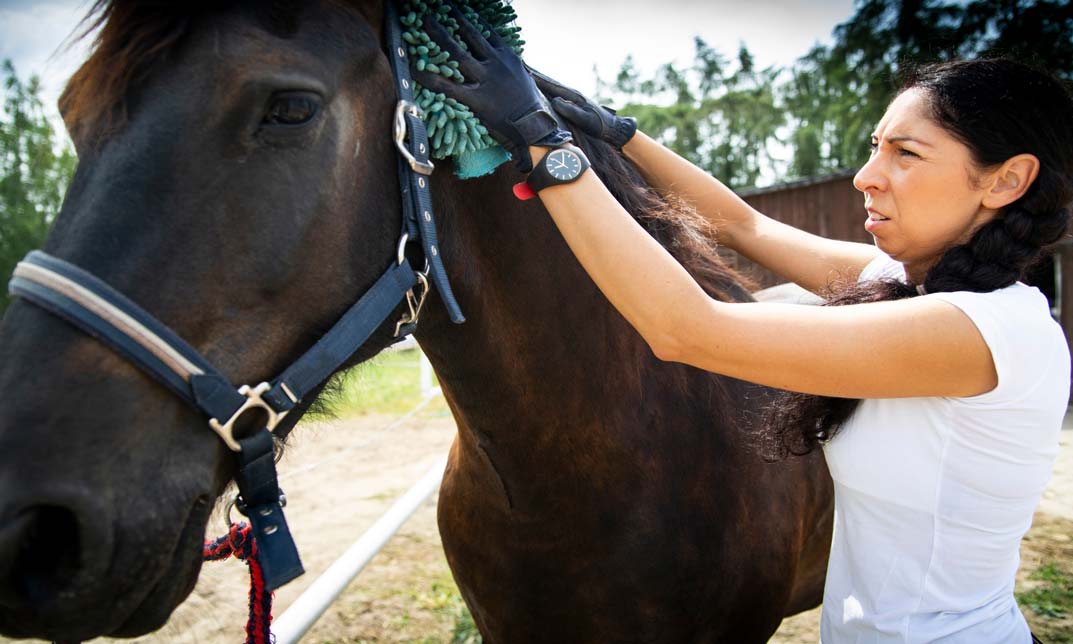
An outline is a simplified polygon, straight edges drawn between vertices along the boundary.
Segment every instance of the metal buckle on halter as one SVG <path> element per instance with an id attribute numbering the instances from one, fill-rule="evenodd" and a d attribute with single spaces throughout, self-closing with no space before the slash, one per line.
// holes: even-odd
<path id="1" fill-rule="evenodd" d="M 414 294 L 414 287 L 406 292 L 406 299 L 408 310 L 396 324 L 394 337 L 398 338 L 404 326 L 415 325 L 418 320 L 423 305 L 430 289 L 428 278 L 430 267 L 427 257 L 423 271 L 414 271 L 418 283 L 415 287 L 419 290 L 419 294 Z M 403 233 L 397 246 L 397 262 L 400 267 L 405 259 L 405 249 L 410 237 L 407 233 Z"/>
<path id="2" fill-rule="evenodd" d="M 426 176 L 431 175 L 435 166 L 429 161 L 420 161 L 414 157 L 404 144 L 408 130 L 405 114 L 409 113 L 417 118 L 422 119 L 424 115 L 419 107 L 415 104 L 406 100 L 400 100 L 396 108 L 394 120 L 394 138 L 396 146 L 408 163 L 413 171 Z"/>
<path id="3" fill-rule="evenodd" d="M 396 324 L 395 337 L 400 337 L 401 330 L 404 326 L 416 324 L 427 295 L 429 291 L 429 284 L 427 276 L 428 270 L 424 272 L 415 272 L 418 282 L 416 287 L 406 292 L 406 301 L 409 309 Z M 415 294 L 415 289 L 419 290 L 419 294 Z"/>
<path id="4" fill-rule="evenodd" d="M 208 424 L 232 451 L 241 452 L 242 448 L 233 436 L 234 425 L 240 416 L 250 409 L 258 409 L 263 411 L 267 416 L 266 428 L 271 432 L 285 416 L 287 412 L 278 412 L 262 399 L 262 395 L 271 389 L 271 385 L 265 381 L 253 388 L 244 385 L 238 389 L 238 393 L 243 395 L 247 398 L 226 422 L 221 424 L 216 418 L 211 418 Z"/>

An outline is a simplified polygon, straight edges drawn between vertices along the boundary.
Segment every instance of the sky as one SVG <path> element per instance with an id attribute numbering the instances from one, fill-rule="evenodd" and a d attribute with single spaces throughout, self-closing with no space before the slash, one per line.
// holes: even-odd
<path id="1" fill-rule="evenodd" d="M 692 61 L 693 37 L 697 34 L 729 58 L 735 55 L 741 42 L 746 43 L 760 67 L 790 64 L 818 42 L 830 43 L 832 29 L 853 14 L 852 0 L 624 0 L 517 0 L 513 2 L 526 44 L 525 58 L 530 65 L 587 94 L 595 90 L 594 64 L 606 81 L 612 79 L 627 55 L 632 54 L 641 73 L 654 71 L 659 65 L 674 60 L 682 64 Z M 85 42 L 65 50 L 61 46 L 91 5 L 93 0 L 0 0 L 0 59 L 11 58 L 21 78 L 39 74 L 43 83 L 43 98 L 52 110 L 64 83 L 86 56 Z"/>

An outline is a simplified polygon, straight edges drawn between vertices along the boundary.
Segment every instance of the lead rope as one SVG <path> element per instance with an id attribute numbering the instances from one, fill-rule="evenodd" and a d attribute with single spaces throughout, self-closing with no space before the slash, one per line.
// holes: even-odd
<path id="1" fill-rule="evenodd" d="M 260 563 L 255 556 L 257 550 L 256 541 L 250 536 L 251 528 L 246 522 L 231 523 L 228 534 L 213 541 L 204 542 L 203 561 L 220 561 L 232 556 L 247 563 L 250 575 L 249 613 L 246 629 L 247 638 L 244 644 L 272 644 L 270 629 L 272 604 L 272 593 L 266 590 L 265 583 Z"/>

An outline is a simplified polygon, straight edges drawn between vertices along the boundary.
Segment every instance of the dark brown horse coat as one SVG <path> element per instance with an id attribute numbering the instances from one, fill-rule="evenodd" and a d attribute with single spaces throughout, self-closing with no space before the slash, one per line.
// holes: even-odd
<path id="1" fill-rule="evenodd" d="M 435 297 L 427 304 L 417 337 L 433 363 L 459 427 L 440 494 L 439 523 L 449 563 L 486 642 L 764 642 L 784 616 L 819 602 L 831 527 L 831 487 L 820 455 L 767 464 L 758 454 L 758 418 L 770 391 L 657 359 L 590 282 L 538 203 L 514 201 L 509 166 L 483 179 L 459 182 L 444 162 L 434 178 L 445 261 L 468 322 L 452 326 Z M 176 330 L 236 383 L 256 383 L 277 373 L 310 346 L 371 284 L 395 252 L 401 217 L 390 132 L 394 93 L 379 34 L 381 6 L 374 2 L 234 3 L 194 6 L 115 0 L 105 3 L 101 45 L 68 89 L 62 104 L 81 156 L 79 169 L 45 250 L 97 274 Z M 137 635 L 159 627 L 194 586 L 207 514 L 233 472 L 229 454 L 199 416 L 110 350 L 28 303 L 15 302 L 0 328 L 0 565 L 0 634 L 65 640 Z M 749 296 L 703 241 L 692 218 L 641 188 L 638 177 L 600 143 L 585 145 L 614 192 L 716 297 L 741 300 Z M 320 109 L 308 123 L 282 129 L 264 119 L 265 112 L 295 92 L 314 97 Z M 390 342 L 387 325 L 351 361 L 357 364 Z M 301 415 L 293 412 L 281 434 Z"/>
<path id="2" fill-rule="evenodd" d="M 829 540 L 831 496 L 826 472 L 819 456 L 767 464 L 758 455 L 756 421 L 770 392 L 749 384 L 658 360 L 588 279 L 538 203 L 518 204 L 510 194 L 510 172 L 502 171 L 492 178 L 445 186 L 438 202 L 444 204 L 444 249 L 469 323 L 453 328 L 439 306 L 433 305 L 417 336 L 437 371 L 459 427 L 440 496 L 439 525 L 451 568 L 487 642 L 764 642 L 785 615 L 816 605 L 820 598 Z M 692 258 L 710 291 L 744 299 L 730 272 L 713 265 L 710 259 Z"/>

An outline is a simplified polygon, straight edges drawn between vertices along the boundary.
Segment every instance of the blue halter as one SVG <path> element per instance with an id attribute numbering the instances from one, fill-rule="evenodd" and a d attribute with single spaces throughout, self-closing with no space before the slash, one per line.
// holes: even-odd
<path id="1" fill-rule="evenodd" d="M 103 281 L 76 266 L 40 251 L 33 251 L 17 266 L 8 291 L 62 318 L 114 349 L 208 417 L 210 426 L 235 454 L 239 468 L 235 478 L 240 494 L 237 507 L 249 518 L 267 590 L 274 590 L 305 572 L 282 510 L 285 500 L 277 482 L 272 429 L 308 395 L 346 362 L 405 299 L 408 310 L 396 324 L 395 339 L 401 339 L 414 331 L 431 282 L 436 286 L 453 322 L 464 322 L 442 263 L 433 219 L 428 177 L 433 171 L 425 126 L 413 101 L 413 84 L 394 2 L 387 1 L 385 15 L 385 31 L 399 99 L 395 114 L 394 138 L 400 154 L 398 164 L 403 207 L 403 226 L 396 258 L 375 283 L 316 344 L 274 380 L 251 387 L 247 385 L 237 388 L 176 333 Z M 232 430 L 238 419 L 251 410 L 267 417 L 264 427 L 247 437 L 236 437 Z M 414 271 L 406 255 L 409 244 L 419 243 L 425 259 L 424 271 Z"/>

